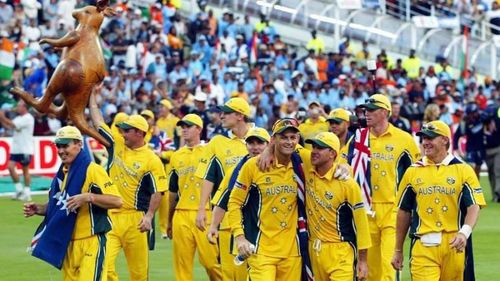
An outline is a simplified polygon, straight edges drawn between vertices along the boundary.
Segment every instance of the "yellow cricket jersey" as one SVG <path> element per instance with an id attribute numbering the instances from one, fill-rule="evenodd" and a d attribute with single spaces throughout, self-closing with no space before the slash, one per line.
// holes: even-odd
<path id="1" fill-rule="evenodd" d="M 329 128 L 329 124 L 324 117 L 319 117 L 319 120 L 316 122 L 312 122 L 312 120 L 308 119 L 303 123 L 299 125 L 299 130 L 304 140 L 310 139 L 316 136 L 316 134 L 320 133 L 321 132 L 328 132 Z M 309 149 L 313 147 L 309 144 L 304 145 Z"/>
<path id="2" fill-rule="evenodd" d="M 424 156 L 424 159 L 411 166 L 406 172 L 400 184 L 397 200 L 398 207 L 403 210 L 413 212 L 410 230 L 410 237 L 417 237 L 432 232 L 457 232 L 463 224 L 467 207 L 476 204 L 483 208 L 486 205 L 480 184 L 472 168 L 467 164 L 460 161 L 452 155 L 448 155 L 442 163 L 437 165 L 433 163 Z"/>
<path id="3" fill-rule="evenodd" d="M 203 180 L 200 178 L 194 176 L 195 172 L 200 160 L 204 154 L 205 145 L 198 145 L 192 148 L 185 146 L 173 153 L 169 167 L 169 191 L 177 193 L 179 197 L 176 207 L 177 210 L 198 210 L 200 200 L 201 188 Z M 208 211 L 208 201 L 206 208 Z"/>
<path id="4" fill-rule="evenodd" d="M 165 172 L 160 158 L 149 148 L 148 144 L 144 144 L 142 147 L 135 149 L 130 149 L 124 145 L 123 141 L 114 142 L 114 138 L 124 138 L 120 135 L 112 135 L 111 131 L 107 125 L 103 124 L 99 127 L 99 131 L 112 145 L 108 150 L 109 155 L 108 166 L 108 171 L 112 181 L 117 187 L 122 197 L 123 204 L 121 209 L 113 209 L 112 212 L 119 212 L 125 210 L 136 210 L 147 211 L 149 207 L 149 202 L 152 194 L 156 192 L 163 192 L 167 191 L 167 184 Z"/>
<path id="5" fill-rule="evenodd" d="M 297 202 L 297 185 L 294 174 L 293 167 L 291 162 L 286 166 L 278 164 L 276 159 L 268 172 L 261 172 L 256 164 L 260 156 L 248 160 L 241 168 L 236 184 L 231 193 L 228 205 L 229 212 L 228 217 L 232 233 L 235 237 L 244 234 L 246 239 L 256 246 L 256 253 L 267 256 L 285 258 L 299 255 L 297 232 L 298 209 Z"/>
<path id="6" fill-rule="evenodd" d="M 411 135 L 389 124 L 387 131 L 381 135 L 377 137 L 370 133 L 369 143 L 371 156 L 370 171 L 372 198 L 372 202 L 377 203 L 394 203 L 397 192 L 398 184 L 403 176 L 407 168 L 420 157 L 420 153 L 417 144 Z M 348 150 L 354 138 L 351 138 L 349 142 L 346 146 Z M 342 163 L 347 163 L 347 159 L 342 158 L 338 161 Z M 346 151 L 341 150 L 341 154 Z"/>
<path id="7" fill-rule="evenodd" d="M 177 127 L 177 123 L 180 119 L 176 116 L 171 113 L 170 112 L 167 116 L 158 118 L 156 122 L 156 126 L 161 130 L 166 132 L 169 137 L 173 138 L 175 134 L 174 133 Z"/>
<path id="8" fill-rule="evenodd" d="M 102 234 L 111 230 L 111 222 L 107 214 L 107 209 L 106 209 L 90 204 L 83 204 L 78 210 L 72 240 L 86 238 L 96 234 Z M 111 195 L 120 196 L 116 186 L 112 183 L 104 168 L 93 162 L 91 162 L 87 169 L 85 180 L 80 193 L 106 194 Z M 68 173 L 68 169 L 63 169 L 64 177 L 61 187 L 61 191 L 65 189 Z"/>

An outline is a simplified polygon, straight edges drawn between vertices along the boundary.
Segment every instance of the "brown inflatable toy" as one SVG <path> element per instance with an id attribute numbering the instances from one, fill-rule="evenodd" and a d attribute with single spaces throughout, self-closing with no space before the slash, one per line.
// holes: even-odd
<path id="1" fill-rule="evenodd" d="M 84 112 L 89 100 L 90 95 L 94 87 L 103 81 L 105 74 L 105 62 L 99 40 L 99 29 L 105 16 L 115 15 L 115 11 L 108 6 L 108 1 L 97 1 L 96 6 L 87 6 L 76 10 L 71 14 L 79 23 L 76 29 L 68 33 L 60 39 L 41 39 L 40 44 L 46 43 L 56 48 L 64 48 L 62 53 L 61 60 L 54 72 L 41 99 L 37 100 L 29 93 L 18 87 L 11 88 L 10 93 L 17 95 L 41 113 L 52 113 L 63 119 L 70 118 L 74 124 L 82 133 L 94 138 L 106 146 L 110 145 L 97 131 L 90 127 L 86 120 Z M 64 97 L 64 104 L 57 108 L 53 103 L 54 98 L 60 93 Z"/>

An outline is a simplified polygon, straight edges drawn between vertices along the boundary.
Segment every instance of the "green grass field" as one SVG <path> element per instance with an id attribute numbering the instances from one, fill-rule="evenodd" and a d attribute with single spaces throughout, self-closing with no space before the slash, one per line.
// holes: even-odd
<path id="1" fill-rule="evenodd" d="M 0 211 L 2 217 L 1 221 L 4 228 L 0 233 L 0 280 L 13 280 L 17 281 L 30 280 L 61 280 L 60 272 L 43 262 L 29 255 L 26 250 L 35 229 L 41 221 L 41 217 L 26 219 L 22 216 L 22 203 L 18 201 L 13 201 L 6 197 L 0 197 Z M 482 281 L 497 280 L 498 276 L 498 261 L 500 257 L 500 243 L 498 243 L 498 235 L 500 231 L 498 220 L 500 216 L 500 204 L 490 203 L 490 187 L 483 176 L 482 182 L 489 206 L 481 211 L 480 219 L 474 231 L 474 252 L 476 275 L 476 280 Z M 171 241 L 157 238 L 157 249 L 150 254 L 150 280 L 174 280 L 174 276 L 172 262 Z M 124 257 L 121 255 L 116 266 L 121 280 L 129 280 Z M 197 262 L 194 271 L 195 280 L 208 280 L 202 267 Z M 409 251 L 405 250 L 405 269 L 403 273 L 403 280 L 410 280 L 407 269 L 407 255 Z M 35 196 L 34 201 L 41 202 L 46 201 L 46 196 Z"/>

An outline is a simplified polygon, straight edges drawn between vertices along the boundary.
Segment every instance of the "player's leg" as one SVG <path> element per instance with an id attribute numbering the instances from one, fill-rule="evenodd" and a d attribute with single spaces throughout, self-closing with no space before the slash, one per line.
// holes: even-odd
<path id="1" fill-rule="evenodd" d="M 67 251 L 64 259 L 62 268 L 61 270 L 64 281 L 74 281 L 78 280 L 79 263 L 77 261 L 81 260 L 83 253 L 78 247 L 75 247 L 75 241 L 71 241 L 68 245 Z"/>
<path id="2" fill-rule="evenodd" d="M 137 227 L 144 215 L 143 212 L 139 211 L 125 215 L 127 219 L 126 222 L 127 224 L 126 231 L 123 236 L 123 247 L 130 275 L 130 280 L 139 281 L 145 281 L 149 280 L 148 271 L 149 273 L 149 258 L 148 233 L 146 232 L 142 233 Z"/>
<path id="3" fill-rule="evenodd" d="M 167 237 L 166 231 L 167 227 L 168 206 L 169 202 L 168 201 L 168 195 L 166 194 L 162 196 L 158 210 L 159 216 L 159 226 L 162 239 L 166 239 Z"/>
<path id="4" fill-rule="evenodd" d="M 19 175 L 17 174 L 16 167 L 17 163 L 20 159 L 20 155 L 18 154 L 11 154 L 9 160 L 10 158 L 8 165 L 8 170 L 11 177 L 15 186 L 15 193 L 13 197 L 11 198 L 16 199 L 20 199 L 21 195 L 22 195 L 23 187 L 19 180 Z"/>
<path id="5" fill-rule="evenodd" d="M 447 243 L 445 243 L 440 246 L 442 248 L 443 256 L 441 263 L 441 280 L 458 281 L 462 281 L 464 277 L 465 263 L 465 252 L 457 252 L 456 249 L 451 249 Z M 456 234 L 457 233 L 444 233 L 441 241 L 451 241 Z"/>
<path id="6" fill-rule="evenodd" d="M 397 273 L 392 266 L 391 263 L 394 252 L 395 243 L 396 235 L 395 225 L 396 221 L 397 209 L 395 209 L 393 204 L 381 204 L 378 211 L 377 215 L 383 215 L 380 222 L 381 228 L 380 247 L 381 259 L 380 263 L 381 275 L 381 280 L 396 280 L 396 275 Z"/>
<path id="7" fill-rule="evenodd" d="M 235 276 L 238 270 L 246 270 L 246 266 L 243 264 L 237 267 L 234 263 L 234 257 L 231 253 L 231 234 L 229 229 L 220 229 L 219 234 L 218 242 L 220 261 L 222 270 L 223 280 L 226 281 L 231 281 L 235 280 Z M 237 280 L 241 279 L 236 279 Z"/>
<path id="8" fill-rule="evenodd" d="M 330 256 L 327 260 L 323 260 L 323 262 L 328 262 L 332 265 L 332 269 L 329 268 L 329 278 L 323 280 L 340 281 L 351 281 L 356 279 L 354 279 L 356 268 L 355 250 L 354 246 L 346 242 L 341 243 L 333 243 L 329 245 L 328 250 Z"/>
<path id="9" fill-rule="evenodd" d="M 289 257 L 284 259 L 280 259 L 277 265 L 276 270 L 276 281 L 294 281 L 292 280 L 301 281 L 302 263 L 302 259 L 299 255 L 295 257 Z"/>
<path id="10" fill-rule="evenodd" d="M 375 217 L 368 216 L 369 227 L 372 244 L 372 246 L 367 253 L 367 264 L 369 269 L 368 272 L 368 276 L 367 280 L 372 281 L 377 281 L 381 280 L 381 242 L 380 244 L 381 234 L 379 228 L 377 224 L 377 221 Z"/>
<path id="11" fill-rule="evenodd" d="M 24 179 L 24 186 L 22 198 L 23 201 L 31 201 L 31 176 L 29 170 L 29 166 L 31 162 L 31 155 L 27 154 L 23 155 L 23 161 L 21 162 L 23 175 Z"/>
<path id="12" fill-rule="evenodd" d="M 255 254 L 250 256 L 247 260 L 249 268 L 248 273 L 249 271 L 249 276 L 250 280 L 255 281 L 272 281 L 276 280 L 277 269 L 277 265 L 281 258 L 276 258 Z M 300 277 L 300 271 L 299 274 L 299 279 Z"/>
<path id="13" fill-rule="evenodd" d="M 115 266 L 116 260 L 119 253 L 123 246 L 121 237 L 124 231 L 124 224 L 122 216 L 125 215 L 110 212 L 109 215 L 113 223 L 113 227 L 111 231 L 107 233 L 106 251 L 106 255 L 105 259 L 107 266 L 107 277 L 109 281 L 117 281 L 118 277 Z"/>
<path id="14" fill-rule="evenodd" d="M 189 211 L 179 210 L 174 213 L 172 224 L 173 246 L 173 261 L 176 280 L 193 280 L 193 273 L 194 257 L 196 249 L 196 244 L 194 236 L 192 232 L 197 229 L 196 226 L 193 230 L 189 215 Z M 195 222 L 194 218 L 192 222 Z"/>
<path id="15" fill-rule="evenodd" d="M 194 224 L 196 217 L 196 212 L 192 212 L 192 219 L 190 219 L 192 232 L 193 232 L 198 252 L 199 260 L 201 264 L 206 270 L 210 281 L 218 281 L 222 280 L 222 271 L 221 266 L 218 260 L 219 253 L 218 252 L 218 246 L 210 243 L 207 238 L 206 231 L 203 232 L 196 228 Z"/>
<path id="16" fill-rule="evenodd" d="M 77 280 L 80 281 L 94 280 L 99 281 L 106 281 L 107 279 L 105 260 L 106 236 L 103 234 L 99 235 L 96 235 L 89 238 L 78 240 L 77 246 L 80 248 L 79 251 L 83 252 L 79 266 L 79 275 Z"/>
<path id="17" fill-rule="evenodd" d="M 309 257 L 310 257 L 312 269 L 314 274 L 315 280 L 328 280 L 328 270 L 330 267 L 332 261 L 324 262 L 329 259 L 329 254 L 327 247 L 324 243 L 317 242 L 311 240 L 308 245 Z"/>
<path id="18" fill-rule="evenodd" d="M 439 261 L 440 251 L 439 247 L 429 247 L 423 246 L 419 239 L 415 240 L 415 241 L 411 251 L 410 264 L 410 270 L 412 281 L 432 281 L 447 280 L 445 279 L 440 279 L 441 270 Z"/>

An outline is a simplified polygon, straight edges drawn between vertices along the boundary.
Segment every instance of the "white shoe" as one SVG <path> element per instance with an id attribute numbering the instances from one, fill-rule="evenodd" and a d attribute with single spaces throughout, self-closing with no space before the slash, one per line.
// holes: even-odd
<path id="1" fill-rule="evenodd" d="M 21 191 L 16 191 L 11 197 L 12 200 L 21 200 L 21 198 L 23 194 L 23 192 Z"/>
<path id="2" fill-rule="evenodd" d="M 161 237 L 163 239 L 168 239 L 168 235 L 166 234 L 162 234 Z"/>
<path id="3" fill-rule="evenodd" d="M 27 201 L 31 201 L 32 199 L 30 194 L 26 192 L 22 192 L 21 196 L 20 194 L 19 200 L 27 202 Z"/>

